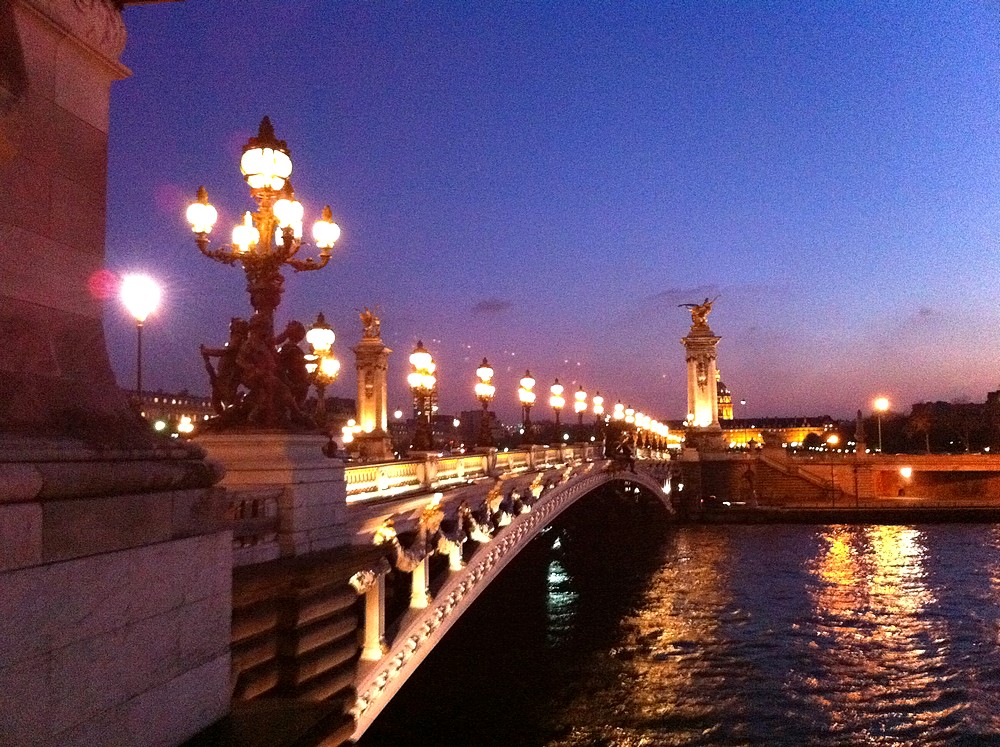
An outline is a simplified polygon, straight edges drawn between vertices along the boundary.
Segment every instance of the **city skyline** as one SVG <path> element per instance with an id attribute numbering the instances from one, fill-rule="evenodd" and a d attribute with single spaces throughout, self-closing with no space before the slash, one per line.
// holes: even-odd
<path id="1" fill-rule="evenodd" d="M 144 349 L 146 387 L 208 392 L 197 344 L 222 344 L 230 316 L 250 313 L 241 270 L 216 265 L 198 254 L 183 212 L 202 184 L 220 212 L 217 241 L 252 203 L 238 172 L 239 149 L 267 113 L 291 151 L 296 192 L 312 219 L 327 202 L 344 233 L 326 270 L 299 275 L 289 272 L 278 320 L 312 321 L 321 310 L 335 329 L 343 373 L 328 395 L 354 397 L 353 347 L 361 337 L 356 309 L 379 305 L 390 356 L 390 407 L 405 406 L 407 357 L 420 338 L 438 361 L 443 411 L 474 410 L 475 368 L 485 355 L 496 370 L 497 410 L 515 418 L 517 381 L 528 368 L 538 381 L 540 417 L 553 378 L 669 419 L 685 416 L 684 347 L 690 316 L 676 304 L 720 296 L 709 323 L 718 335 L 722 377 L 751 415 L 850 415 L 884 393 L 900 411 L 921 400 L 981 399 L 996 387 L 997 291 L 989 281 L 997 242 L 997 13 L 987 8 L 742 7 L 677 4 L 624 9 L 612 4 L 558 4 L 544 7 L 327 4 L 257 2 L 234 20 L 199 2 L 126 9 L 130 40 L 123 60 L 136 74 L 113 89 L 109 154 L 108 266 L 115 272 L 146 271 L 164 284 L 163 308 L 147 322 Z M 134 325 L 113 299 L 104 316 L 113 365 L 124 386 L 134 377 Z"/>

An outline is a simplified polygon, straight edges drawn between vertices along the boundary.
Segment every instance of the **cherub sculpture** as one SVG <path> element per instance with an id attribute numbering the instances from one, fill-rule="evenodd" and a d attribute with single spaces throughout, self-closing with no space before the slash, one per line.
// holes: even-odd
<path id="1" fill-rule="evenodd" d="M 213 409 L 220 415 L 237 404 L 239 399 L 238 392 L 241 382 L 241 370 L 237 360 L 241 349 L 248 335 L 249 325 L 247 321 L 235 316 L 231 321 L 229 329 L 230 334 L 227 342 L 222 348 L 211 348 L 201 345 L 200 349 L 211 384 Z M 217 367 L 213 368 L 211 361 L 213 357 L 219 359 Z"/>

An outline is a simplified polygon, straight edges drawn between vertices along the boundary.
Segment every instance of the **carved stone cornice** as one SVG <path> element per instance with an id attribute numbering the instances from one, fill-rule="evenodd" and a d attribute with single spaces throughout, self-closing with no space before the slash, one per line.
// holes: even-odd
<path id="1" fill-rule="evenodd" d="M 77 39 L 112 62 L 117 64 L 125 46 L 127 34 L 122 15 L 113 0 L 18 0 L 23 4 L 29 6 Z"/>

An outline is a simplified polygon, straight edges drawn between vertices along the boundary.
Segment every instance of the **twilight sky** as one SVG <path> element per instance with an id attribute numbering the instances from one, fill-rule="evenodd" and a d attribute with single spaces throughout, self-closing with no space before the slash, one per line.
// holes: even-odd
<path id="1" fill-rule="evenodd" d="M 442 410 L 472 409 L 474 369 L 485 354 L 496 369 L 500 416 L 514 418 L 517 380 L 528 367 L 545 390 L 556 376 L 572 391 L 578 383 L 661 418 L 685 417 L 684 348 L 690 315 L 676 304 L 720 295 L 711 317 L 723 378 L 750 415 L 849 415 L 884 393 L 899 411 L 925 399 L 982 399 L 1000 384 L 1000 286 L 996 281 L 1000 239 L 1000 8 L 986 3 L 543 2 L 192 1 L 126 9 L 129 42 L 123 59 L 134 75 L 113 88 L 109 172 L 108 265 L 115 272 L 148 271 L 164 284 L 164 304 L 145 326 L 145 387 L 208 392 L 197 345 L 223 343 L 230 316 L 250 314 L 243 272 L 200 256 L 183 215 L 201 183 L 221 214 L 213 236 L 221 241 L 252 202 L 238 169 L 241 147 L 267 113 L 292 152 L 294 185 L 309 226 L 327 202 L 344 233 L 326 270 L 286 275 L 286 291 L 276 319 L 311 321 L 321 309 L 337 331 L 336 353 L 346 367 L 332 394 L 354 397 L 353 346 L 361 337 L 356 308 L 379 304 L 390 355 L 390 403 L 404 405 L 408 356 L 419 337 L 438 360 Z M 134 385 L 135 326 L 114 301 L 105 314 L 111 357 L 123 386 Z"/>

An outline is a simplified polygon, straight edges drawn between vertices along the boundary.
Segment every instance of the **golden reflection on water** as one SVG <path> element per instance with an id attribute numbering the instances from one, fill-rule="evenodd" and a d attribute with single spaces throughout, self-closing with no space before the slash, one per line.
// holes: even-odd
<path id="1" fill-rule="evenodd" d="M 926 581 L 925 561 L 928 553 L 921 530 L 904 526 L 832 527 L 824 531 L 810 569 L 813 579 L 809 589 L 815 617 L 802 627 L 799 642 L 806 644 L 819 667 L 804 690 L 818 711 L 827 715 L 832 733 L 851 736 L 866 743 L 897 743 L 897 739 L 916 736 L 927 723 L 937 722 L 957 707 L 946 696 L 947 683 L 939 678 L 945 666 L 947 632 L 935 616 L 926 613 L 936 600 Z M 789 690 L 796 690 L 801 683 L 791 682 Z"/>
<path id="2" fill-rule="evenodd" d="M 684 745 L 705 737 L 705 721 L 714 721 L 713 714 L 723 705 L 713 694 L 725 689 L 725 681 L 733 675 L 728 666 L 705 653 L 723 645 L 719 633 L 721 625 L 733 615 L 725 566 L 732 554 L 728 543 L 721 537 L 711 543 L 699 542 L 695 531 L 676 534 L 668 553 L 672 561 L 662 566 L 650 581 L 643 597 L 632 613 L 622 620 L 623 646 L 606 654 L 609 660 L 594 668 L 595 673 L 612 667 L 618 671 L 615 706 L 595 718 L 595 698 L 585 690 L 566 709 L 566 721 L 577 725 L 568 737 L 548 742 L 551 747 L 613 744 L 619 747 L 641 747 L 647 745 Z"/>

